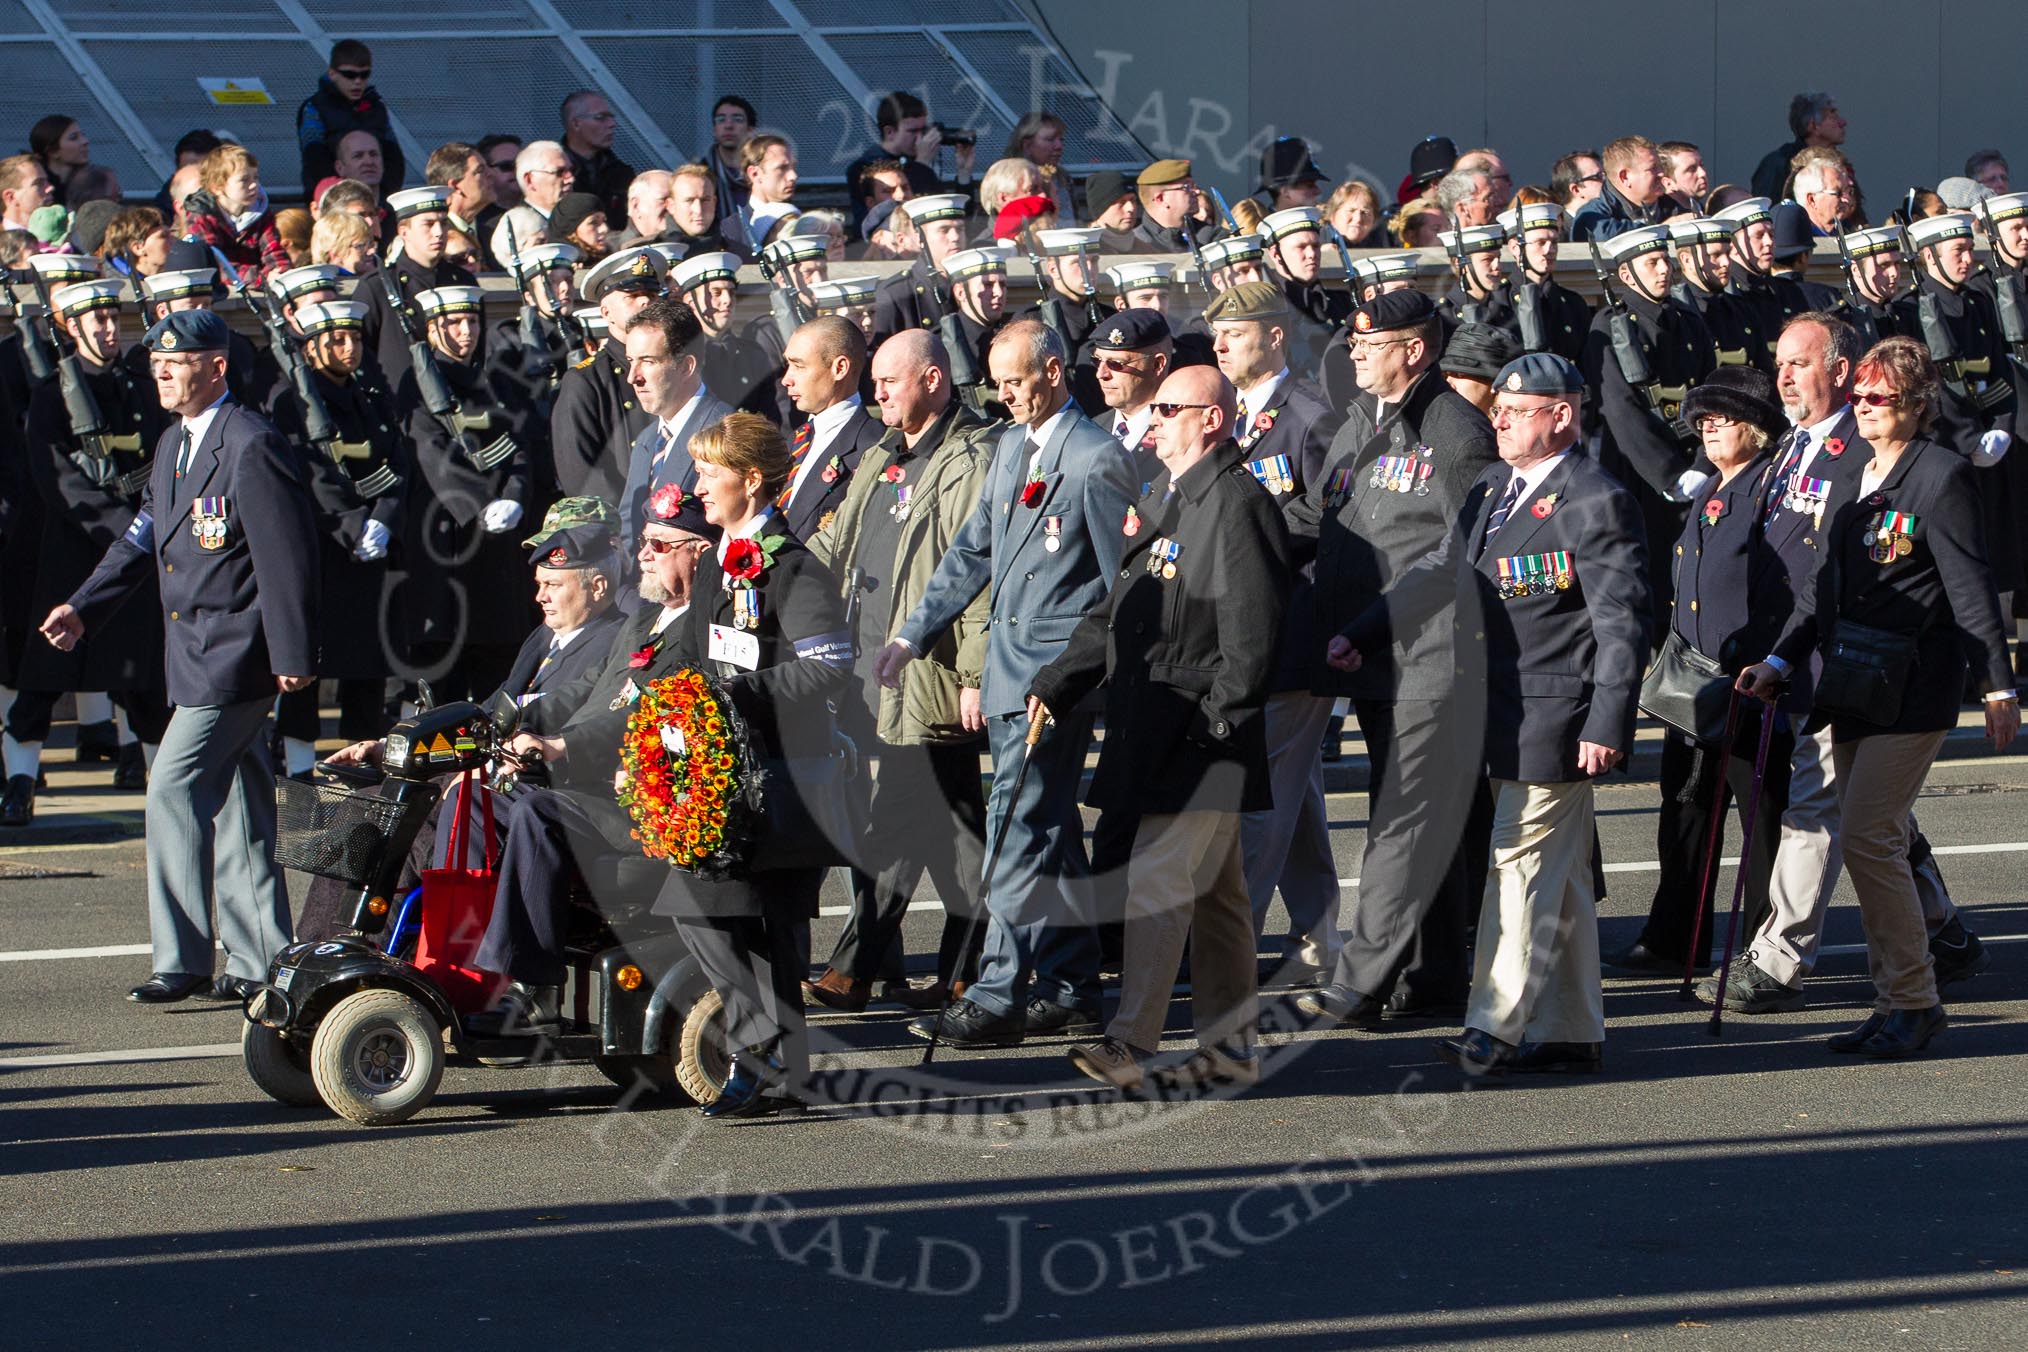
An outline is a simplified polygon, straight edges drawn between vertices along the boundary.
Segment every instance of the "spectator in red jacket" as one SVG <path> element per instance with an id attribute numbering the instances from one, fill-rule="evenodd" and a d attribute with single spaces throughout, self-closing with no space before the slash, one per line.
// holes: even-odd
<path id="1" fill-rule="evenodd" d="M 260 181 L 259 164 L 251 152 L 239 144 L 225 143 L 208 152 L 199 169 L 201 187 L 185 200 L 184 208 L 191 237 L 222 252 L 249 285 L 258 284 L 270 270 L 287 270 L 291 264 Z"/>

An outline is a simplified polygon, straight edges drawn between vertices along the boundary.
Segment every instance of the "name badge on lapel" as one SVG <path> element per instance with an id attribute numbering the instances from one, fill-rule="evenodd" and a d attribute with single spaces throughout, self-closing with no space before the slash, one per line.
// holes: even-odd
<path id="1" fill-rule="evenodd" d="M 192 532 L 200 547 L 209 551 L 221 550 L 226 542 L 229 523 L 228 500 L 222 496 L 198 498 L 191 509 Z"/>
<path id="2" fill-rule="evenodd" d="M 749 671 L 757 669 L 760 658 L 760 645 L 757 635 L 714 624 L 709 627 L 708 656 L 711 660 L 725 663 Z"/>

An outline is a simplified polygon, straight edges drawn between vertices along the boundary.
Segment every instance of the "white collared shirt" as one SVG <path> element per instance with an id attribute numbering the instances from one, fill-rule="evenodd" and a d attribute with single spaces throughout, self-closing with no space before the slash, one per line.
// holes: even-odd
<path id="1" fill-rule="evenodd" d="M 829 447 L 863 406 L 859 394 L 855 392 L 845 399 L 809 416 L 812 432 L 810 445 L 792 478 L 784 500 L 792 502 L 801 491 L 809 475 L 829 459 Z"/>
<path id="2" fill-rule="evenodd" d="M 660 634 L 669 627 L 672 623 L 686 612 L 689 607 L 687 600 L 684 604 L 672 607 L 665 605 L 650 631 L 651 635 Z"/>
<path id="3" fill-rule="evenodd" d="M 1130 413 L 1122 413 L 1116 409 L 1113 426 L 1116 438 L 1127 451 L 1136 451 L 1140 449 L 1152 422 L 1153 410 L 1152 404 L 1148 404 Z M 1119 430 L 1121 418 L 1125 421 L 1124 432 Z"/>
<path id="4" fill-rule="evenodd" d="M 1063 407 L 1037 427 L 1022 429 L 1024 436 L 1033 449 L 1024 468 L 1024 480 L 1033 478 L 1041 452 L 1062 422 L 1076 411 L 1073 403 L 1067 400 Z M 1133 445 L 1138 448 L 1137 440 Z"/>
<path id="5" fill-rule="evenodd" d="M 656 454 L 654 464 L 658 463 L 676 448 L 674 439 L 677 429 L 685 425 L 695 412 L 704 397 L 702 384 L 671 416 L 660 420 L 659 429 L 663 446 Z"/>
<path id="6" fill-rule="evenodd" d="M 1250 432 L 1253 419 L 1262 411 L 1269 407 L 1280 386 L 1290 373 L 1285 365 L 1283 368 L 1239 393 L 1246 411 L 1237 430 L 1240 437 L 1244 437 Z"/>
<path id="7" fill-rule="evenodd" d="M 1803 457 L 1798 463 L 1795 472 L 1799 475 L 1805 475 L 1830 436 L 1832 428 L 1844 417 L 1850 405 L 1842 405 L 1826 419 L 1802 429 L 1808 438 Z"/>
<path id="8" fill-rule="evenodd" d="M 774 508 L 769 506 L 736 531 L 728 530 L 722 536 L 716 550 L 717 558 L 722 570 L 724 565 L 728 548 L 734 540 L 742 538 L 753 538 L 759 535 L 774 514 Z"/>
<path id="9" fill-rule="evenodd" d="M 184 420 L 184 427 L 190 438 L 191 453 L 193 466 L 196 448 L 201 445 L 218 411 L 228 401 L 229 393 L 221 393 L 218 399 L 198 414 Z M 180 445 L 177 454 L 181 454 Z"/>
<path id="10" fill-rule="evenodd" d="M 1515 510 L 1519 510 L 1520 504 L 1527 502 L 1571 452 L 1567 450 L 1549 457 L 1523 470 L 1514 472 L 1521 485 L 1521 490 L 1515 500 Z M 1494 499 L 1496 506 L 1501 496 L 1511 489 L 1514 480 L 1510 480 L 1508 488 Z"/>

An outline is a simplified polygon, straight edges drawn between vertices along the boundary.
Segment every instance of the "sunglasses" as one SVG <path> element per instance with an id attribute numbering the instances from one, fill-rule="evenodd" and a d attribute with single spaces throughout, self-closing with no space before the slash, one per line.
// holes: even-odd
<path id="1" fill-rule="evenodd" d="M 1150 406 L 1156 415 L 1166 419 L 1174 418 L 1182 411 L 1189 409 L 1204 410 L 1217 406 L 1213 405 L 1176 403 L 1155 403 Z"/>
<path id="2" fill-rule="evenodd" d="M 1137 365 L 1132 365 L 1117 358 L 1099 357 L 1093 362 L 1098 369 L 1119 374 L 1134 375 L 1143 373 L 1143 368 Z"/>
<path id="3" fill-rule="evenodd" d="M 359 81 L 369 79 L 372 73 L 371 68 L 332 67 L 334 74 L 346 80 Z"/>
<path id="4" fill-rule="evenodd" d="M 670 540 L 655 538 L 642 534 L 638 540 L 638 548 L 657 556 L 663 555 L 696 542 L 687 540 Z"/>
<path id="5" fill-rule="evenodd" d="M 1874 407 L 1895 407 L 1903 401 L 1903 395 L 1897 392 L 1855 392 L 1852 397 L 1854 403 Z"/>

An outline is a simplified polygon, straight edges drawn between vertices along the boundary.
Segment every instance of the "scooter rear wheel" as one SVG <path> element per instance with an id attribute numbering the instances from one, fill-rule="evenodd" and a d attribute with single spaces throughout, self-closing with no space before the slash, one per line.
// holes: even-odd
<path id="1" fill-rule="evenodd" d="M 242 1031 L 243 1058 L 249 1076 L 260 1089 L 278 1102 L 294 1107 L 321 1106 L 322 1100 L 314 1079 L 308 1050 L 275 1029 L 248 1021 Z"/>
<path id="2" fill-rule="evenodd" d="M 721 998 L 715 990 L 707 989 L 688 1010 L 678 1036 L 678 1054 L 675 1065 L 675 1075 L 685 1092 L 698 1104 L 709 1104 L 718 1098 L 730 1076 L 730 1053 Z"/>

